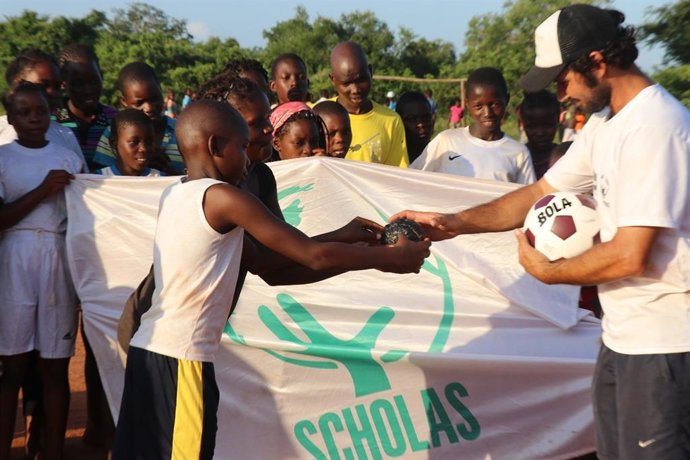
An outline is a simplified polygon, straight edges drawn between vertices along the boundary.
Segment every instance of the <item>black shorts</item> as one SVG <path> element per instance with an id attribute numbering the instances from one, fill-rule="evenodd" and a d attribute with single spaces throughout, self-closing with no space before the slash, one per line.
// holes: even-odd
<path id="1" fill-rule="evenodd" d="M 595 369 L 593 385 L 593 398 L 596 429 L 597 456 L 601 459 L 660 459 L 669 460 L 690 458 L 690 353 L 627 355 L 617 353 L 602 345 Z"/>
<path id="2" fill-rule="evenodd" d="M 149 459 L 212 459 L 214 450 L 217 427 L 217 412 L 219 401 L 219 394 L 212 363 L 177 359 L 134 347 L 129 347 L 125 377 L 125 384 L 116 431 L 112 458 L 116 460 Z"/>

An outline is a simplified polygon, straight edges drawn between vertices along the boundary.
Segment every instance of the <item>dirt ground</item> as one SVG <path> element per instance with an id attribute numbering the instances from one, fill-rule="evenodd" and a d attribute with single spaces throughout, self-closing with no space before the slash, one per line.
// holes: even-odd
<path id="1" fill-rule="evenodd" d="M 97 460 L 106 458 L 106 453 L 99 449 L 88 446 L 82 441 L 86 420 L 86 398 L 84 378 L 84 350 L 82 341 L 80 336 L 77 341 L 76 352 L 70 363 L 69 374 L 71 389 L 71 399 L 64 453 L 64 460 Z M 24 421 L 22 417 L 21 396 L 12 448 L 12 460 L 25 459 L 25 436 Z"/>

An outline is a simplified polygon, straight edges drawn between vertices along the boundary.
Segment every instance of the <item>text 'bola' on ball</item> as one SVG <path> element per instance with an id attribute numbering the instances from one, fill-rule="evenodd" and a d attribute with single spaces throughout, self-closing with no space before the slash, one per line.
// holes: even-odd
<path id="1" fill-rule="evenodd" d="M 526 217 L 524 225 L 524 230 L 529 243 L 552 261 L 564 258 L 572 258 L 584 252 L 593 246 L 598 241 L 600 226 L 600 221 L 595 202 L 593 198 L 587 195 L 570 192 L 554 192 L 544 196 L 535 202 Z"/>

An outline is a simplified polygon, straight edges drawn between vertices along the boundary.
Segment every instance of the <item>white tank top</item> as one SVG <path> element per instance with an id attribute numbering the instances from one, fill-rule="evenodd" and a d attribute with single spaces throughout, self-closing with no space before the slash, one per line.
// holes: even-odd
<path id="1" fill-rule="evenodd" d="M 244 229 L 238 227 L 226 234 L 220 234 L 211 227 L 207 221 L 203 209 L 203 200 L 207 189 L 211 186 L 222 182 L 212 179 L 200 179 L 187 182 L 178 182 L 168 187 L 161 196 L 154 245 L 154 271 L 156 287 L 153 296 L 151 309 L 142 316 L 141 326 L 132 339 L 130 345 L 174 358 L 208 362 L 213 361 L 231 306 L 241 259 Z"/>

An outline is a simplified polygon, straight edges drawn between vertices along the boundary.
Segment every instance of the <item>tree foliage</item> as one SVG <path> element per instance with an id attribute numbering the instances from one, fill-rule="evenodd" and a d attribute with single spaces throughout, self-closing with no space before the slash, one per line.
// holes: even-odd
<path id="1" fill-rule="evenodd" d="M 178 95 L 188 87 L 195 88 L 223 68 L 230 58 L 252 53 L 241 49 L 238 42 L 232 38 L 221 40 L 214 37 L 198 44 L 188 32 L 186 21 L 169 17 L 164 11 L 144 3 L 132 3 L 125 9 L 115 9 L 111 18 L 101 11 L 94 10 L 82 18 L 77 19 L 60 16 L 53 18 L 30 11 L 23 12 L 20 16 L 8 18 L 0 24 L 0 62 L 4 67 L 24 48 L 35 47 L 57 56 L 64 45 L 72 43 L 83 43 L 93 47 L 99 57 L 104 80 L 103 100 L 116 105 L 119 98 L 115 85 L 119 70 L 128 62 L 143 61 L 155 68 L 164 89 L 173 89 Z M 6 86 L 4 79 L 0 84 L 0 89 L 4 92 Z"/>
<path id="2" fill-rule="evenodd" d="M 690 0 L 681 0 L 676 2 L 653 9 L 648 13 L 652 20 L 641 27 L 641 32 L 643 37 L 648 43 L 662 45 L 665 50 L 664 62 L 668 67 L 656 70 L 652 77 L 661 84 L 672 94 L 680 100 L 686 107 L 690 107 L 690 26 Z"/>
<path id="3" fill-rule="evenodd" d="M 170 17 L 162 10 L 144 3 L 132 3 L 109 14 L 95 10 L 80 18 L 50 17 L 31 11 L 0 21 L 0 65 L 6 66 L 22 48 L 35 47 L 56 55 L 64 45 L 76 42 L 93 45 L 100 58 L 104 79 L 104 100 L 116 105 L 119 98 L 114 84 L 120 67 L 135 60 L 147 62 L 156 69 L 164 90 L 173 89 L 178 95 L 187 87 L 196 88 L 209 77 L 221 70 L 230 59 L 240 57 L 258 58 L 268 69 L 273 58 L 282 53 L 295 52 L 303 57 L 308 67 L 312 93 L 315 97 L 321 89 L 329 89 L 330 49 L 340 41 L 352 40 L 362 44 L 376 75 L 393 75 L 424 78 L 463 78 L 474 68 L 493 65 L 503 71 L 512 93 L 511 107 L 520 101 L 521 95 L 517 86 L 518 78 L 532 65 L 534 58 L 533 33 L 538 24 L 551 12 L 570 3 L 570 0 L 507 0 L 501 11 L 471 18 L 464 40 L 464 49 L 459 59 L 451 42 L 421 38 L 405 27 L 395 31 L 370 11 L 355 11 L 333 18 L 318 16 L 312 19 L 304 7 L 297 7 L 293 16 L 262 32 L 267 44 L 263 48 L 243 49 L 233 37 L 222 40 L 215 37 L 202 41 L 195 41 L 184 20 Z M 690 0 L 682 0 L 652 10 L 653 20 L 641 28 L 647 41 L 665 45 L 668 62 L 682 64 L 659 71 L 654 77 L 688 105 L 690 73 L 688 66 L 690 51 Z M 448 108 L 452 99 L 460 95 L 459 85 L 449 84 L 378 81 L 373 85 L 372 98 L 381 101 L 385 92 L 432 89 L 441 109 Z M 606 6 L 609 0 L 579 0 Z M 0 81 L 0 92 L 6 89 L 5 81 Z"/>
<path id="4" fill-rule="evenodd" d="M 642 35 L 649 44 L 659 44 L 663 45 L 666 51 L 665 58 L 667 62 L 675 62 L 681 64 L 690 64 L 690 0 L 681 0 L 674 3 L 662 6 L 651 10 L 647 15 L 652 17 L 652 21 L 645 24 L 641 29 Z"/>
<path id="5" fill-rule="evenodd" d="M 487 14 L 474 17 L 470 20 L 465 39 L 465 52 L 461 55 L 455 73 L 466 75 L 476 68 L 487 66 L 500 68 L 507 82 L 511 95 L 510 107 L 514 108 L 522 100 L 522 92 L 518 85 L 519 78 L 533 65 L 535 56 L 534 41 L 534 32 L 538 25 L 555 11 L 572 3 L 572 0 L 547 0 L 536 2 L 529 0 L 506 1 L 501 12 Z M 596 3 L 604 6 L 603 1 L 581 0 L 581 3 Z"/>
<path id="6" fill-rule="evenodd" d="M 240 54 L 240 46 L 235 39 L 222 40 L 213 38 L 201 43 L 196 43 L 187 31 L 186 21 L 171 18 L 158 8 L 142 3 L 133 3 L 126 9 L 115 9 L 113 18 L 107 21 L 96 43 L 96 51 L 100 59 L 104 77 L 104 94 L 106 99 L 115 104 L 119 97 L 115 87 L 118 72 L 125 64 L 135 61 L 144 61 L 156 70 L 164 90 L 169 89 L 180 95 L 187 87 L 195 88 L 220 70 L 229 59 Z"/>
<path id="7" fill-rule="evenodd" d="M 21 50 L 31 47 L 38 48 L 56 56 L 64 45 L 68 43 L 81 43 L 94 45 L 106 22 L 106 17 L 104 13 L 94 10 L 82 18 L 67 18 L 62 16 L 51 19 L 47 16 L 31 11 L 25 11 L 19 16 L 7 18 L 0 23 L 0 65 L 4 70 Z M 4 93 L 7 88 L 4 78 L 0 82 L 0 92 Z"/>
<path id="8" fill-rule="evenodd" d="M 404 27 L 400 29 L 397 47 L 395 54 L 398 58 L 399 66 L 401 71 L 407 69 L 416 77 L 438 76 L 440 75 L 444 65 L 454 65 L 456 61 L 456 57 L 454 47 L 451 43 L 440 40 L 435 40 L 431 41 L 418 37 L 409 30 Z"/>
<path id="9" fill-rule="evenodd" d="M 654 79 L 667 89 L 672 94 L 682 102 L 686 107 L 690 108 L 690 64 L 685 64 L 675 67 L 671 67 L 658 71 L 653 75 Z"/>
<path id="10" fill-rule="evenodd" d="M 312 21 L 304 7 L 297 7 L 293 17 L 277 24 L 262 33 L 267 43 L 261 54 L 264 63 L 268 69 L 273 58 L 283 53 L 297 51 L 307 64 L 313 95 L 332 86 L 328 78 L 330 67 L 330 50 L 339 42 L 349 40 L 359 43 L 366 53 L 375 74 L 392 75 L 425 76 L 438 77 L 441 67 L 455 65 L 455 54 L 451 43 L 438 40 L 432 42 L 418 38 L 408 30 L 403 28 L 397 36 L 389 27 L 372 13 L 357 11 L 341 15 L 337 20 L 319 16 Z M 404 86 L 397 84 L 377 85 L 374 88 L 373 97 L 379 101 L 388 90 L 400 92 Z"/>
<path id="11" fill-rule="evenodd" d="M 188 40 L 192 38 L 187 29 L 186 21 L 169 17 L 163 10 L 141 2 L 130 3 L 128 9 L 114 8 L 114 18 L 108 22 L 108 31 L 116 38 L 125 38 L 131 34 L 145 34 L 154 31 L 159 32 L 172 39 L 179 40 Z"/>

